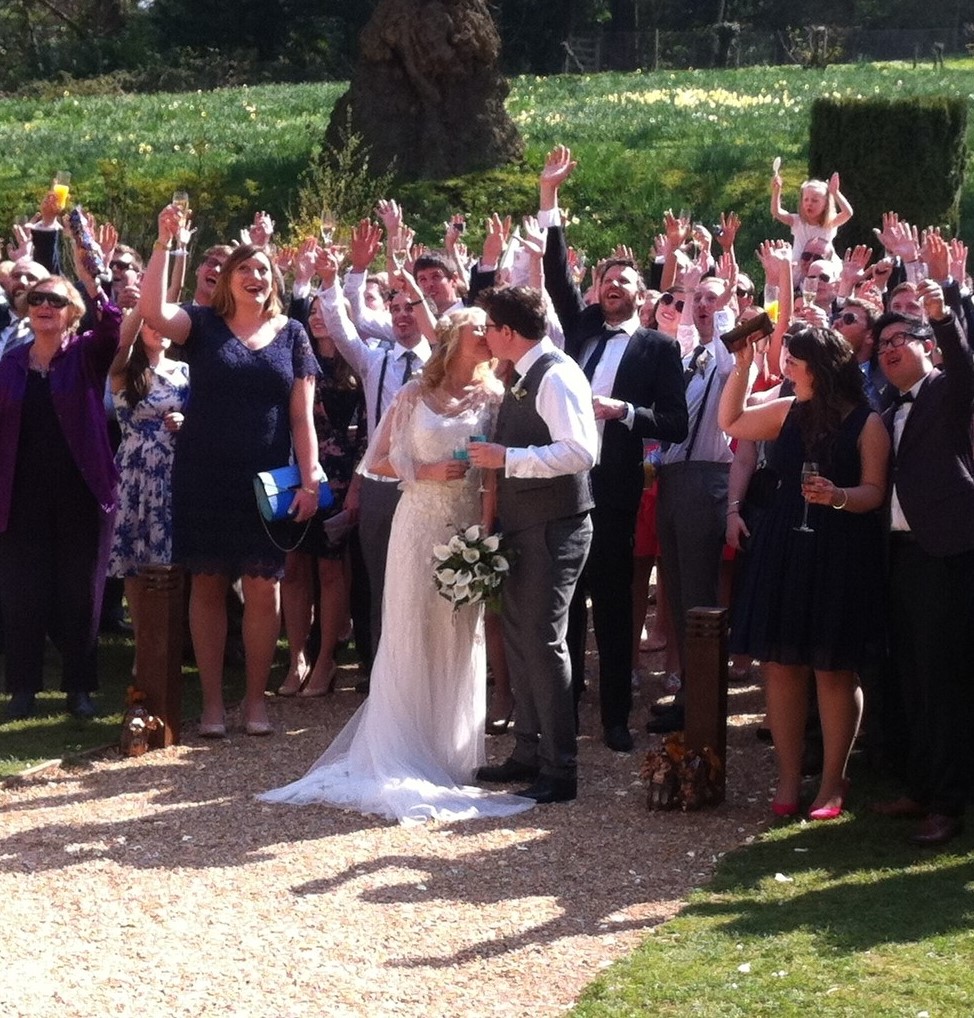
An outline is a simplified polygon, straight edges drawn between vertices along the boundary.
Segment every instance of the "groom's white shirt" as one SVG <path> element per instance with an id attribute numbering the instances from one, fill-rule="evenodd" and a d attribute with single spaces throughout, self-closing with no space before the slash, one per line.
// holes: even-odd
<path id="1" fill-rule="evenodd" d="M 546 446 L 507 447 L 505 462 L 505 477 L 541 478 L 578 473 L 595 466 L 598 443 L 598 435 L 593 409 L 591 388 L 581 369 L 573 360 L 566 357 L 550 366 L 540 381 L 535 406 L 551 433 L 552 442 Z M 515 370 L 523 378 L 540 357 L 557 349 L 546 336 L 516 362 Z M 511 390 L 516 394 L 518 385 Z"/>

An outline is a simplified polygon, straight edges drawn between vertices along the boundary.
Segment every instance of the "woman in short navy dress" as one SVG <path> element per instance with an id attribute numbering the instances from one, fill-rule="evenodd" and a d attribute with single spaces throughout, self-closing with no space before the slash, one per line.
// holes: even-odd
<path id="1" fill-rule="evenodd" d="M 182 307 L 165 301 L 166 252 L 180 225 L 180 209 L 170 205 L 159 215 L 159 234 L 144 279 L 142 305 L 146 321 L 183 346 L 193 382 L 184 424 L 178 437 L 173 473 L 173 556 L 191 572 L 190 624 L 203 693 L 200 733 L 214 738 L 225 735 L 222 677 L 226 632 L 226 595 L 229 584 L 239 575 L 243 582 L 246 679 L 243 720 L 248 735 L 270 734 L 264 696 L 280 627 L 280 581 L 285 553 L 275 546 L 258 516 L 251 482 L 257 472 L 285 465 L 293 455 L 301 474 L 301 486 L 292 505 L 295 521 L 307 520 L 317 509 L 319 474 L 312 408 L 316 362 L 303 326 L 280 313 L 281 301 L 270 259 L 264 250 L 250 244 L 238 246 L 223 265 L 211 307 Z"/>
<path id="2" fill-rule="evenodd" d="M 847 342 L 833 330 L 807 327 L 790 336 L 785 363 L 796 395 L 745 408 L 744 403 L 753 346 L 736 353 L 737 363 L 721 396 L 719 424 L 730 436 L 754 441 L 776 439 L 771 463 L 780 480 L 773 501 L 754 532 L 734 607 L 731 649 L 764 661 L 768 714 L 779 770 L 774 812 L 781 817 L 798 813 L 808 676 L 814 672 L 824 744 L 822 781 L 809 813 L 811 820 L 831 819 L 841 814 L 847 783 L 844 772 L 862 713 L 857 674 L 881 628 L 882 534 L 878 511 L 885 497 L 890 438 L 879 416 L 869 408 L 855 356 Z M 802 479 L 804 461 L 817 463 L 816 475 Z M 800 529 L 806 502 L 810 530 Z"/>

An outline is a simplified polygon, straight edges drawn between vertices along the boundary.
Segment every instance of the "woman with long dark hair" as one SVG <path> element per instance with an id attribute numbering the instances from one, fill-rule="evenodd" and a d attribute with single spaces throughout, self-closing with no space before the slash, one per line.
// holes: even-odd
<path id="1" fill-rule="evenodd" d="M 172 560 L 172 525 L 171 480 L 175 438 L 184 418 L 183 412 L 189 395 L 189 375 L 186 363 L 166 356 L 171 342 L 157 331 L 142 323 L 137 311 L 134 318 L 126 319 L 123 328 L 123 339 L 108 377 L 122 438 L 115 456 L 119 475 L 119 507 L 116 514 L 108 575 L 124 578 L 125 594 L 137 642 L 142 619 L 137 575 L 141 566 L 152 564 L 169 564 Z"/>
<path id="2" fill-rule="evenodd" d="M 805 328 L 790 335 L 785 361 L 796 395 L 744 408 L 753 349 L 749 344 L 736 354 L 736 365 L 721 396 L 719 424 L 730 436 L 753 441 L 776 439 L 769 464 L 780 479 L 773 503 L 751 536 L 751 549 L 735 602 L 730 649 L 765 662 L 767 706 L 779 770 L 773 811 L 781 817 L 798 813 L 808 680 L 814 673 L 824 742 L 824 763 L 820 786 L 809 811 L 810 819 L 830 819 L 840 815 L 847 786 L 845 770 L 862 711 L 856 673 L 880 631 L 882 560 L 880 508 L 885 498 L 889 440 L 885 425 L 869 406 L 854 353 L 848 343 L 831 329 Z"/>

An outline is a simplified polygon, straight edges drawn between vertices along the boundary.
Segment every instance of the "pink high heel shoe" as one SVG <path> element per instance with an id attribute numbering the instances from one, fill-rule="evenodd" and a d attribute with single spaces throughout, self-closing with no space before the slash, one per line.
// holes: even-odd
<path id="1" fill-rule="evenodd" d="M 799 811 L 799 802 L 789 803 L 782 803 L 775 801 L 771 805 L 772 812 L 776 818 L 787 818 L 796 816 Z"/>

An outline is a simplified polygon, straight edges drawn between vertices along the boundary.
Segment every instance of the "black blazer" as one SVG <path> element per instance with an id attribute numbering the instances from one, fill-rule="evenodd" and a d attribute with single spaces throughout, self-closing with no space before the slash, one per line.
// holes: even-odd
<path id="1" fill-rule="evenodd" d="M 955 316 L 951 314 L 945 321 L 931 323 L 944 360 L 944 370 L 933 369 L 920 388 L 906 421 L 898 449 L 893 456 L 891 475 L 901 506 L 916 540 L 928 554 L 943 557 L 974 549 L 974 357 Z M 882 416 L 892 436 L 895 409 L 890 407 Z"/>
<path id="2" fill-rule="evenodd" d="M 618 368 L 611 395 L 634 406 L 635 420 L 631 430 L 619 420 L 605 421 L 599 464 L 591 472 L 593 492 L 597 506 L 611 506 L 635 513 L 643 486 L 643 439 L 650 438 L 671 442 L 682 442 L 688 434 L 688 418 L 679 343 L 657 331 L 640 327 L 631 336 Z M 586 341 L 599 334 L 605 323 L 599 305 L 585 305 L 570 277 L 564 233 L 560 226 L 548 229 L 547 247 L 544 258 L 546 287 L 565 333 L 567 353 L 577 361 Z"/>

